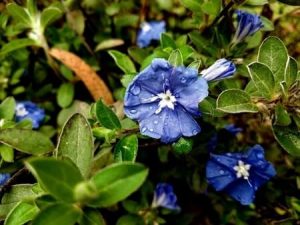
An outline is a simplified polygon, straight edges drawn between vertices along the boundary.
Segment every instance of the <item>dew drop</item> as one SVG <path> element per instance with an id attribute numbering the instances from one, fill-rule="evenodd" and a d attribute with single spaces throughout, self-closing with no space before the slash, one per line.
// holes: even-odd
<path id="1" fill-rule="evenodd" d="M 177 93 L 176 95 L 175 93 L 175 97 L 178 98 L 181 96 Z"/>
<path id="2" fill-rule="evenodd" d="M 132 114 L 134 114 L 138 111 L 134 109 L 130 110 L 131 115 Z"/>
<path id="3" fill-rule="evenodd" d="M 140 86 L 139 86 L 135 84 L 131 87 L 131 89 L 130 90 L 133 95 L 137 95 L 140 94 L 141 90 Z"/>
<path id="4" fill-rule="evenodd" d="M 262 153 L 259 153 L 255 155 L 258 157 L 256 158 L 263 159 L 263 157 L 264 157 Z"/>
<path id="5" fill-rule="evenodd" d="M 145 128 L 144 126 L 141 131 L 144 132 L 147 130 L 146 126 Z"/>
<path id="6" fill-rule="evenodd" d="M 186 83 L 186 78 L 185 77 L 181 77 L 180 79 L 181 83 Z"/>
<path id="7" fill-rule="evenodd" d="M 158 124 L 158 121 L 156 120 L 155 119 L 153 123 L 155 124 Z"/>
<path id="8" fill-rule="evenodd" d="M 151 128 L 148 130 L 151 132 L 155 131 Z"/>
<path id="9" fill-rule="evenodd" d="M 225 173 L 225 171 L 224 170 L 220 170 L 219 172 L 221 175 Z"/>
<path id="10" fill-rule="evenodd" d="M 148 108 L 151 110 L 154 108 L 151 106 Z"/>
<path id="11" fill-rule="evenodd" d="M 194 130 L 192 131 L 193 135 L 195 135 L 199 132 L 196 130 Z"/>

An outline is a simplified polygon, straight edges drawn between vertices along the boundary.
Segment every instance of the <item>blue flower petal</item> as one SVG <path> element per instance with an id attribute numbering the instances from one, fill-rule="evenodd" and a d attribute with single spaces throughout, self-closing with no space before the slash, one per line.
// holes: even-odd
<path id="1" fill-rule="evenodd" d="M 229 195 L 238 201 L 243 205 L 248 205 L 252 203 L 255 197 L 255 191 L 253 187 L 249 185 L 249 183 L 244 179 L 239 179 L 235 181 L 231 184 L 232 185 L 227 186 L 225 190 Z"/>
<path id="2" fill-rule="evenodd" d="M 179 210 L 180 208 L 177 204 L 177 198 L 173 190 L 173 188 L 170 184 L 164 183 L 158 183 L 156 187 L 154 193 L 153 201 L 152 204 L 152 208 L 162 207 L 167 208 L 173 210 Z"/>
<path id="3" fill-rule="evenodd" d="M 236 69 L 234 63 L 226 59 L 223 58 L 218 60 L 208 68 L 201 71 L 200 73 L 205 80 L 210 81 L 215 81 L 223 79 L 230 77 L 235 73 Z"/>
<path id="4" fill-rule="evenodd" d="M 0 186 L 3 186 L 11 177 L 12 176 L 8 173 L 0 173 Z"/>
<path id="5" fill-rule="evenodd" d="M 177 94 L 177 99 L 178 103 L 182 106 L 190 113 L 195 116 L 199 116 L 200 112 L 198 107 L 199 103 L 200 102 L 208 96 L 208 85 L 206 80 L 200 77 L 184 89 L 180 89 L 180 91 L 178 91 L 178 87 L 175 97 Z"/>
<path id="6" fill-rule="evenodd" d="M 152 40 L 159 40 L 160 38 L 161 33 L 165 32 L 166 30 L 166 23 L 163 21 L 152 21 L 150 22 L 145 22 L 141 24 L 141 28 L 138 33 L 137 36 L 137 45 L 142 48 L 149 46 Z"/>
<path id="7" fill-rule="evenodd" d="M 163 110 L 166 112 L 164 123 L 163 133 L 161 137 L 161 141 L 165 143 L 169 143 L 173 142 L 181 137 L 182 135 L 181 130 L 179 125 L 178 127 L 179 122 L 178 120 L 177 113 L 167 108 Z"/>
<path id="8" fill-rule="evenodd" d="M 179 126 L 182 134 L 184 136 L 190 137 L 195 135 L 199 133 L 201 130 L 200 126 L 198 124 L 193 118 L 186 110 L 180 107 L 182 106 L 177 106 L 176 109 L 178 119 L 178 123 L 177 126 Z"/>
<path id="9" fill-rule="evenodd" d="M 218 191 L 222 190 L 236 179 L 236 175 L 231 171 L 227 168 L 211 160 L 209 161 L 208 162 L 206 168 L 206 176 L 209 184 L 210 184 Z"/>

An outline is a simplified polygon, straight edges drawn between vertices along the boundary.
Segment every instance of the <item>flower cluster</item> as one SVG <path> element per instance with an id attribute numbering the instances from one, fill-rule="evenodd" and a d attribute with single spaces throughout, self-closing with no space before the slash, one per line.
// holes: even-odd
<path id="1" fill-rule="evenodd" d="M 173 188 L 170 184 L 164 183 L 158 183 L 156 187 L 154 193 L 154 195 L 151 207 L 154 208 L 161 207 L 166 208 L 172 210 L 180 210 L 180 208 L 177 203 L 177 198 L 173 190 Z"/>
<path id="2" fill-rule="evenodd" d="M 45 114 L 44 109 L 39 108 L 37 105 L 29 101 L 28 101 L 17 102 L 15 111 L 16 121 L 19 122 L 25 119 L 28 119 L 32 121 L 32 125 L 34 129 L 39 128 L 39 127 L 41 123 L 44 119 L 45 118 Z"/>
<path id="3" fill-rule="evenodd" d="M 142 23 L 139 31 L 137 37 L 137 45 L 142 48 L 149 46 L 152 40 L 160 40 L 160 35 L 166 31 L 166 23 L 163 21 L 152 21 L 150 22 L 144 22 Z"/>
<path id="4" fill-rule="evenodd" d="M 254 199 L 256 190 L 276 174 L 275 170 L 271 163 L 265 160 L 264 155 L 264 149 L 260 145 L 256 145 L 251 148 L 245 153 L 228 153 L 221 155 L 211 154 L 211 158 L 208 162 L 206 168 L 206 174 L 209 185 L 210 184 L 218 191 L 222 190 L 229 194 L 232 197 L 244 205 L 248 205 L 252 203 Z"/>

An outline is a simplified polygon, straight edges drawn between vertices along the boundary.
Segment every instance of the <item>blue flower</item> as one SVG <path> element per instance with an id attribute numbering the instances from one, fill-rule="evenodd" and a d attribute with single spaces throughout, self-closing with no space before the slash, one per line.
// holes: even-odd
<path id="1" fill-rule="evenodd" d="M 193 136 L 200 132 L 200 128 L 198 124 L 192 116 L 201 116 L 198 107 L 198 103 L 202 101 L 208 94 L 208 85 L 206 80 L 198 76 L 197 70 L 192 68 L 178 67 L 172 66 L 169 62 L 164 59 L 154 59 L 151 64 L 137 75 L 127 88 L 124 100 L 124 110 L 126 115 L 130 118 L 138 121 L 139 123 L 141 134 L 157 139 L 161 139 L 162 142 L 169 143 L 177 140 L 182 136 Z"/>
<path id="2" fill-rule="evenodd" d="M 235 136 L 239 133 L 243 131 L 243 129 L 239 127 L 236 127 L 235 124 L 229 124 L 225 126 L 224 129 L 228 131 L 230 133 Z"/>
<path id="3" fill-rule="evenodd" d="M 152 40 L 160 40 L 160 35 L 164 32 L 166 31 L 166 23 L 163 21 L 153 21 L 149 22 L 144 22 L 142 23 L 139 31 L 137 37 L 137 45 L 142 48 L 145 47 L 149 46 Z"/>
<path id="4" fill-rule="evenodd" d="M 252 14 L 244 11 L 238 10 L 236 12 L 237 14 L 238 24 L 236 32 L 233 40 L 234 43 L 238 43 L 242 41 L 247 37 L 252 35 L 264 26 L 261 20 L 259 15 Z"/>
<path id="5" fill-rule="evenodd" d="M 248 205 L 252 203 L 255 197 L 255 193 L 259 187 L 269 180 L 271 177 L 275 176 L 276 172 L 273 166 L 270 162 L 266 161 L 264 157 L 264 149 L 260 145 L 256 145 L 251 148 L 245 153 L 228 153 L 221 155 L 211 154 L 211 158 L 208 162 L 206 168 L 206 176 L 209 184 L 210 184 L 218 191 L 222 190 L 238 201 L 243 205 Z"/>
<path id="6" fill-rule="evenodd" d="M 215 63 L 208 68 L 200 72 L 200 73 L 204 79 L 205 79 L 208 81 L 216 80 L 220 80 L 231 76 L 235 73 L 236 69 L 235 64 L 230 61 L 223 58 L 218 60 Z"/>
<path id="7" fill-rule="evenodd" d="M 3 186 L 10 178 L 11 177 L 9 173 L 0 173 L 0 186 Z"/>
<path id="8" fill-rule="evenodd" d="M 32 124 L 33 128 L 37 128 L 39 127 L 41 122 L 44 120 L 45 116 L 45 114 L 44 109 L 39 108 L 37 105 L 29 101 L 23 101 L 21 102 L 17 102 L 15 112 L 16 117 L 16 121 L 19 122 L 25 119 L 28 119 L 32 121 Z"/>
<path id="9" fill-rule="evenodd" d="M 180 210 L 180 208 L 177 203 L 177 198 L 173 190 L 173 189 L 172 185 L 165 183 L 158 183 L 155 189 L 154 196 L 151 207 L 153 208 L 162 207 L 172 210 Z"/>

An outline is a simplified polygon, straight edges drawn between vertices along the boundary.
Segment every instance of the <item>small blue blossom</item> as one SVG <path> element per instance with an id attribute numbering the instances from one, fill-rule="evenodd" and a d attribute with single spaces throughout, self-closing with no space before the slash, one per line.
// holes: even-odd
<path id="1" fill-rule="evenodd" d="M 180 210 L 180 208 L 177 203 L 177 198 L 173 190 L 173 189 L 172 185 L 165 183 L 158 183 L 155 189 L 154 196 L 151 207 L 154 208 L 161 207 L 166 208 L 172 210 Z"/>
<path id="2" fill-rule="evenodd" d="M 265 183 L 271 178 L 276 175 L 276 171 L 271 163 L 265 160 L 264 155 L 264 149 L 260 145 L 256 145 L 251 148 L 245 153 L 228 153 L 221 155 L 211 154 L 211 158 L 208 162 L 206 168 L 206 176 L 209 184 L 210 184 L 218 191 L 222 190 L 238 201 L 243 205 L 248 205 L 252 203 L 255 197 L 255 193 L 259 187 Z"/>
<path id="3" fill-rule="evenodd" d="M 231 76 L 235 73 L 236 69 L 235 64 L 230 61 L 224 58 L 218 60 L 208 68 L 206 69 L 201 71 L 200 73 L 205 80 L 210 81 L 214 80 L 214 81 L 223 79 Z"/>
<path id="4" fill-rule="evenodd" d="M 137 37 L 137 45 L 142 48 L 149 46 L 152 40 L 160 40 L 160 35 L 166 31 L 166 25 L 165 21 L 152 21 L 150 22 L 144 22 L 142 23 L 139 31 Z"/>
<path id="5" fill-rule="evenodd" d="M 236 11 L 237 15 L 238 24 L 237 29 L 233 41 L 234 43 L 238 43 L 242 41 L 247 37 L 252 35 L 264 26 L 259 15 L 252 14 L 244 11 L 238 10 Z"/>
<path id="6" fill-rule="evenodd" d="M 45 114 L 44 109 L 39 108 L 37 105 L 29 101 L 24 101 L 20 102 L 17 102 L 15 112 L 16 117 L 16 121 L 19 122 L 25 119 L 29 119 L 32 121 L 32 125 L 35 129 L 39 127 L 41 122 L 44 120 L 45 116 Z"/>
<path id="7" fill-rule="evenodd" d="M 197 70 L 192 68 L 178 67 L 174 67 L 166 59 L 154 59 L 151 64 L 137 75 L 127 88 L 124 100 L 124 110 L 126 115 L 130 118 L 138 121 L 139 123 L 141 134 L 157 139 L 161 139 L 162 142 L 167 143 L 174 142 L 182 136 L 193 136 L 200 132 L 200 127 L 193 117 L 200 116 L 198 108 L 198 103 L 208 96 L 208 85 L 206 80 L 198 76 Z"/>
<path id="8" fill-rule="evenodd" d="M 9 173 L 0 173 L 0 186 L 3 186 L 10 178 L 11 177 Z"/>

